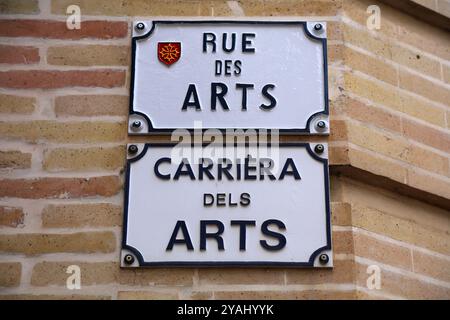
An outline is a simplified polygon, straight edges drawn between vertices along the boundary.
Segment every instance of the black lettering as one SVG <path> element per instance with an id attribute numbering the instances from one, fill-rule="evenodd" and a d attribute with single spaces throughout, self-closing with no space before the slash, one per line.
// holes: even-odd
<path id="1" fill-rule="evenodd" d="M 255 52 L 255 48 L 250 47 L 252 44 L 252 38 L 253 40 L 256 36 L 256 34 L 252 33 L 243 33 L 242 36 L 242 52 L 251 52 L 251 53 Z"/>
<path id="2" fill-rule="evenodd" d="M 256 221 L 250 220 L 232 220 L 231 222 L 231 226 L 239 226 L 239 234 L 240 232 L 239 241 L 239 250 L 241 251 L 245 251 L 246 249 L 246 230 L 247 226 L 254 226 L 256 225 Z"/>
<path id="3" fill-rule="evenodd" d="M 217 206 L 224 206 L 226 205 L 225 201 L 226 197 L 226 194 L 224 193 L 218 193 L 217 196 Z"/>
<path id="4" fill-rule="evenodd" d="M 273 231 L 269 230 L 269 226 L 271 225 L 275 225 L 281 230 L 286 230 L 286 228 L 285 224 L 281 221 L 275 219 L 272 219 L 264 221 L 261 227 L 261 232 L 265 235 L 274 238 L 278 240 L 278 244 L 274 245 L 269 245 L 267 241 L 265 240 L 260 240 L 260 242 L 261 246 L 267 250 L 272 251 L 280 250 L 284 248 L 286 244 L 287 240 L 286 240 L 285 236 L 280 233 Z"/>
<path id="5" fill-rule="evenodd" d="M 171 158 L 165 157 L 164 157 L 157 160 L 154 166 L 154 172 L 157 177 L 164 180 L 170 180 L 170 174 L 161 174 L 159 170 L 159 166 L 164 162 L 171 164 Z"/>
<path id="6" fill-rule="evenodd" d="M 214 202 L 214 196 L 212 194 L 206 193 L 205 193 L 203 197 L 203 205 L 206 206 L 211 206 Z M 209 201 L 208 203 L 208 199 L 209 197 Z"/>
<path id="7" fill-rule="evenodd" d="M 189 176 L 191 180 L 195 180 L 195 176 L 191 166 L 187 159 L 185 158 L 183 158 L 183 160 L 179 165 L 173 179 L 176 180 L 178 180 L 180 176 L 185 175 Z M 186 168 L 184 171 L 183 168 L 186 167 Z"/>
<path id="8" fill-rule="evenodd" d="M 253 84 L 249 84 L 237 83 L 236 85 L 236 89 L 242 89 L 242 101 L 241 106 L 242 110 L 246 111 L 247 109 L 247 89 L 253 89 L 254 87 L 254 85 Z"/>
<path id="9" fill-rule="evenodd" d="M 203 175 L 205 174 L 210 180 L 214 180 L 214 176 L 212 175 L 210 171 L 213 167 L 213 162 L 211 159 L 207 158 L 202 158 L 201 157 L 200 162 L 198 165 L 199 171 L 198 169 L 199 180 L 203 180 Z M 205 165 L 204 167 L 205 162 L 209 162 L 208 163 L 205 168 Z"/>
<path id="10" fill-rule="evenodd" d="M 223 239 L 221 235 L 224 231 L 224 226 L 222 222 L 215 220 L 201 220 L 200 223 L 200 250 L 205 251 L 206 249 L 206 240 L 209 238 L 215 239 L 217 242 L 218 246 L 218 250 L 223 251 L 224 249 L 224 243 Z M 216 232 L 212 233 L 207 232 L 207 227 L 209 226 L 214 226 L 218 229 L 217 230 Z"/>
<path id="11" fill-rule="evenodd" d="M 299 180 L 301 179 L 300 175 L 292 158 L 287 158 L 287 159 L 282 170 L 280 175 L 279 180 L 283 180 L 285 176 L 286 175 L 290 175 L 294 176 L 295 180 Z M 291 170 L 289 170 L 289 167 L 291 167 Z"/>
<path id="12" fill-rule="evenodd" d="M 235 66 L 234 74 L 236 75 L 240 75 L 241 71 L 242 63 L 240 60 L 236 60 L 234 64 Z"/>
<path id="13" fill-rule="evenodd" d="M 220 104 L 224 110 L 229 110 L 229 108 L 226 101 L 224 97 L 227 93 L 228 89 L 226 85 L 222 83 L 211 83 L 211 110 L 216 110 L 216 106 L 217 102 L 218 99 Z M 218 92 L 217 88 L 220 88 L 220 92 Z"/>
<path id="14" fill-rule="evenodd" d="M 222 71 L 222 61 L 218 60 L 216 60 L 215 63 L 215 75 L 221 75 Z"/>
<path id="15" fill-rule="evenodd" d="M 251 157 L 250 154 L 246 159 L 245 157 L 244 172 L 244 180 L 256 180 L 257 177 L 256 174 L 252 175 L 251 176 L 250 171 L 256 171 L 257 168 L 255 164 L 255 166 L 251 166 L 250 163 L 251 160 L 255 161 L 256 159 Z"/>
<path id="16" fill-rule="evenodd" d="M 268 84 L 263 87 L 262 92 L 263 96 L 269 100 L 270 102 L 270 104 L 268 105 L 262 104 L 261 103 L 260 108 L 266 111 L 272 109 L 276 106 L 277 102 L 275 98 L 267 91 L 270 89 L 274 89 L 275 87 L 276 86 L 272 84 Z"/>
<path id="17" fill-rule="evenodd" d="M 242 193 L 240 197 L 240 205 L 243 206 L 247 206 L 249 205 L 251 201 L 250 198 L 250 194 L 248 193 Z"/>
<path id="18" fill-rule="evenodd" d="M 219 163 L 218 164 L 218 177 L 217 175 L 218 180 L 222 180 L 222 174 L 224 174 L 227 178 L 229 180 L 235 180 L 230 172 L 231 167 L 232 168 L 232 161 L 226 158 L 222 158 L 222 163 Z M 223 163 L 227 164 L 226 165 L 224 168 L 222 164 Z"/>
<path id="19" fill-rule="evenodd" d="M 201 111 L 200 101 L 198 95 L 195 84 L 189 84 L 189 86 L 183 103 L 182 110 L 187 110 L 188 107 L 195 107 L 196 112 L 197 111 Z M 191 102 L 191 95 L 194 99 L 195 100 Z"/>
<path id="20" fill-rule="evenodd" d="M 194 250 L 194 249 L 187 227 L 185 221 L 180 220 L 182 221 L 177 221 L 173 232 L 167 247 L 165 251 L 170 251 L 172 250 L 174 245 L 177 244 L 184 244 L 186 245 L 188 250 Z M 181 239 L 177 239 L 177 236 L 180 229 L 182 232 L 183 238 Z"/>
<path id="21" fill-rule="evenodd" d="M 203 33 L 203 52 L 207 52 L 207 46 L 208 44 L 212 45 L 212 52 L 216 52 L 216 42 L 215 44 L 216 39 L 216 35 L 213 33 Z"/>
<path id="22" fill-rule="evenodd" d="M 227 48 L 227 38 L 228 34 L 227 33 L 223 33 L 222 44 L 223 50 L 228 53 L 234 51 L 236 42 L 236 34 L 234 33 L 231 34 L 231 48 Z"/>
<path id="23" fill-rule="evenodd" d="M 273 167 L 273 160 L 269 158 L 261 158 L 260 161 L 260 180 L 264 180 L 264 176 L 266 175 L 268 176 L 270 180 L 276 180 L 276 177 L 272 174 L 271 170 Z M 268 163 L 268 165 L 266 168 L 265 163 Z"/>

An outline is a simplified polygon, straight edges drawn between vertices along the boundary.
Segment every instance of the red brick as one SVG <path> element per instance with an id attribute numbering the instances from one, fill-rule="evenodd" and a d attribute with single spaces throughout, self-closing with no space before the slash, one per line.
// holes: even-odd
<path id="1" fill-rule="evenodd" d="M 92 196 L 111 196 L 117 194 L 121 188 L 121 184 L 117 176 L 102 176 L 104 177 L 82 178 L 53 178 L 17 179 L 6 179 L 0 180 L 0 197 L 11 197 L 37 199 L 42 198 L 74 198 Z"/>
<path id="2" fill-rule="evenodd" d="M 34 47 L 28 46 L 20 46 L 0 45 L 0 63 L 19 64 L 31 64 L 36 63 L 40 61 L 39 49 Z"/>
<path id="3" fill-rule="evenodd" d="M 38 89 L 51 89 L 67 87 L 102 87 L 106 88 L 119 87 L 125 85 L 125 71 L 105 69 L 101 70 L 72 71 L 20 70 L 0 72 L 0 87 L 8 88 L 23 89 L 37 88 Z"/>
<path id="4" fill-rule="evenodd" d="M 127 36 L 128 32 L 128 23 L 121 21 L 87 21 L 81 22 L 81 28 L 72 30 L 68 29 L 65 21 L 39 20 L 16 19 L 12 20 L 0 20 L 0 36 L 5 37 L 33 37 L 42 38 L 65 39 L 72 39 L 95 38 L 103 39 L 122 38 Z"/>

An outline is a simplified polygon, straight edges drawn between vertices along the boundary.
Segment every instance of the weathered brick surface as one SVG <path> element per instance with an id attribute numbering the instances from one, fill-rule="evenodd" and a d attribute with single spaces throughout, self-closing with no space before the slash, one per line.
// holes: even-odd
<path id="1" fill-rule="evenodd" d="M 189 268 L 185 269 L 179 268 L 170 269 L 164 268 L 124 269 L 121 269 L 117 261 L 97 262 L 69 261 L 63 262 L 55 262 L 45 261 L 34 265 L 31 283 L 36 286 L 46 286 L 50 285 L 65 286 L 67 278 L 66 268 L 71 265 L 79 265 L 83 277 L 82 284 L 85 286 L 91 286 L 114 283 L 119 283 L 123 285 L 134 286 L 192 286 L 193 282 L 194 270 Z"/>
<path id="2" fill-rule="evenodd" d="M 21 70 L 0 72 L 0 87 L 6 88 L 23 89 L 52 89 L 68 87 L 97 87 L 110 88 L 123 86 L 125 83 L 125 72 L 117 70 L 107 70 L 63 71 L 37 70 Z"/>
<path id="3" fill-rule="evenodd" d="M 331 202 L 331 213 L 332 225 L 341 226 L 351 226 L 351 206 L 349 203 L 339 202 Z"/>
<path id="4" fill-rule="evenodd" d="M 79 232 L 81 233 L 59 234 L 40 234 L 36 233 L 26 234 L 0 234 L 0 252 L 7 253 L 21 253 L 27 255 L 32 255 L 63 252 L 70 253 L 105 253 L 114 252 L 116 245 L 116 239 L 114 233 L 110 232 Z"/>
<path id="5" fill-rule="evenodd" d="M 53 172 L 64 171 L 86 171 L 109 170 L 114 170 L 123 167 L 125 162 L 125 149 L 122 145 L 118 147 L 106 148 L 98 147 L 100 148 L 71 149 L 67 148 L 62 148 L 47 150 L 44 153 L 43 168 L 47 171 Z"/>
<path id="6" fill-rule="evenodd" d="M 40 61 L 39 50 L 38 48 L 27 46 L 0 45 L 0 64 L 31 64 L 36 63 Z"/>
<path id="7" fill-rule="evenodd" d="M 77 116 L 83 116 L 87 117 L 92 116 L 100 116 L 104 115 L 117 116 L 124 116 L 128 114 L 128 107 L 129 99 L 127 96 L 115 95 L 70 95 L 66 96 L 60 96 L 55 98 L 55 112 L 58 117 Z"/>
<path id="8" fill-rule="evenodd" d="M 174 300 L 178 299 L 178 295 L 176 292 L 156 291 L 119 291 L 118 294 L 118 299 L 121 300 Z"/>
<path id="9" fill-rule="evenodd" d="M 0 94 L 0 113 L 23 114 L 29 114 L 33 112 L 35 108 L 36 99 L 31 97 L 16 96 L 14 95 Z"/>
<path id="10" fill-rule="evenodd" d="M 284 284 L 284 270 L 270 269 L 257 269 L 251 268 L 243 270 L 241 269 L 227 269 L 209 268 L 207 269 L 200 269 L 198 272 L 199 280 L 201 285 L 218 284 L 218 285 L 233 284 Z"/>
<path id="11" fill-rule="evenodd" d="M 117 176 L 102 176 L 104 177 L 81 178 L 45 178 L 23 179 L 0 179 L 0 197 L 10 197 L 36 199 L 43 198 L 74 198 L 94 196 L 103 196 L 107 197 L 117 194 L 122 186 Z"/>
<path id="12" fill-rule="evenodd" d="M 77 294 L 68 295 L 60 294 L 62 295 L 53 294 L 55 295 L 47 294 L 0 294 L 0 300 L 110 300 L 112 296 L 104 295 L 89 295 Z"/>
<path id="13" fill-rule="evenodd" d="M 63 39 L 81 39 L 88 38 L 109 39 L 126 37 L 128 33 L 128 26 L 126 22 L 116 21 L 81 21 L 81 28 L 72 30 L 68 29 L 65 21 L 38 20 L 18 19 L 5 19 L 0 21 L 0 37 L 27 37 L 40 38 Z"/>
<path id="14" fill-rule="evenodd" d="M 17 262 L 10 263 L 8 262 L 0 262 L 0 287 L 15 287 L 19 285 L 20 284 L 21 274 L 21 264 Z"/>
<path id="15" fill-rule="evenodd" d="M 30 168 L 31 166 L 31 157 L 32 157 L 30 153 L 23 153 L 19 151 L 4 151 L 0 150 L 0 169 L 23 169 Z"/>
<path id="16" fill-rule="evenodd" d="M 40 142 L 45 141 L 65 143 L 66 142 L 77 143 L 112 142 L 124 141 L 126 134 L 126 127 L 125 123 L 107 122 L 100 121 L 92 122 L 85 121 L 75 122 L 60 122 L 48 120 L 35 120 L 37 121 L 22 122 L 18 121 L 0 122 L 0 138 L 19 139 L 34 142 Z"/>
<path id="17" fill-rule="evenodd" d="M 77 66 L 128 66 L 131 51 L 130 47 L 126 46 L 100 45 L 90 45 L 86 46 L 64 46 L 50 47 L 47 52 L 47 62 L 52 65 Z"/>
<path id="18" fill-rule="evenodd" d="M 274 300 L 345 300 L 351 300 L 356 299 L 356 291 L 317 290 L 313 290 L 297 291 L 294 290 L 290 291 L 218 291 L 214 292 L 214 298 L 221 300 L 265 300 L 269 299 Z"/>
<path id="19" fill-rule="evenodd" d="M 434 278 L 446 282 L 450 282 L 450 259 L 431 255 L 417 250 L 413 250 L 413 258 L 414 272 Z"/>
<path id="20" fill-rule="evenodd" d="M 38 0 L 0 0 L 0 14 L 36 14 L 40 12 L 39 8 L 39 4 Z"/>
<path id="21" fill-rule="evenodd" d="M 16 228 L 17 227 L 23 225 L 24 221 L 24 213 L 22 208 L 18 207 L 17 207 L 0 206 L 0 227 L 4 226 Z"/>
<path id="22" fill-rule="evenodd" d="M 312 274 L 308 269 L 290 269 L 286 270 L 286 278 L 287 284 L 303 284 L 301 285 L 342 283 L 340 284 L 349 283 L 353 283 L 354 281 L 355 270 L 354 269 L 354 262 L 351 260 L 335 260 L 333 269 L 326 269 L 326 268 L 317 270 Z"/>
<path id="23" fill-rule="evenodd" d="M 42 226 L 46 228 L 75 228 L 88 226 L 95 227 L 107 227 L 122 226 L 122 212 L 123 210 L 121 206 L 105 203 L 85 204 L 81 203 L 79 204 L 55 205 L 49 205 L 44 208 L 42 214 Z"/>

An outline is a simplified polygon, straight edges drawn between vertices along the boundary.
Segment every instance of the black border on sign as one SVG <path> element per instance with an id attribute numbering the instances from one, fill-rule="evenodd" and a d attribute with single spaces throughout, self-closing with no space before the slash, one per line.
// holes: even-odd
<path id="1" fill-rule="evenodd" d="M 127 245 L 128 212 L 129 196 L 130 171 L 132 163 L 137 161 L 144 157 L 149 147 L 166 147 L 171 148 L 179 144 L 177 143 L 145 143 L 144 148 L 138 156 L 127 160 L 125 178 L 124 203 L 124 216 L 122 234 L 122 249 L 126 249 L 133 253 L 136 257 L 140 267 L 223 267 L 227 266 L 232 267 L 242 267 L 246 266 L 265 267 L 314 267 L 314 260 L 323 250 L 332 250 L 331 233 L 331 220 L 330 209 L 329 182 L 328 159 L 321 158 L 314 153 L 309 143 L 279 143 L 279 147 L 304 147 L 312 158 L 323 163 L 324 173 L 324 178 L 326 218 L 326 232 L 327 244 L 319 248 L 312 253 L 308 261 L 300 262 L 256 261 L 224 261 L 220 262 L 210 261 L 192 261 L 188 262 L 184 261 L 152 262 L 145 261 L 142 255 L 137 248 Z M 234 143 L 234 148 L 238 145 Z M 193 143 L 191 146 L 195 146 Z"/>
<path id="2" fill-rule="evenodd" d="M 172 20 L 154 20 L 150 29 L 146 34 L 132 37 L 132 52 L 131 65 L 130 88 L 129 115 L 136 114 L 142 116 L 146 119 L 148 126 L 148 133 L 136 133 L 130 132 L 129 135 L 142 135 L 165 134 L 169 134 L 178 129 L 183 129 L 193 133 L 195 129 L 189 128 L 178 128 L 164 129 L 154 128 L 151 120 L 146 114 L 135 111 L 133 107 L 134 97 L 135 68 L 136 48 L 137 41 L 148 38 L 154 31 L 156 24 L 251 24 L 268 24 L 291 25 L 297 25 L 302 26 L 307 36 L 322 43 L 323 53 L 324 87 L 324 110 L 313 114 L 307 119 L 306 128 L 300 129 L 293 128 L 289 129 L 282 129 L 278 128 L 280 134 L 311 134 L 309 129 L 311 120 L 319 114 L 328 115 L 329 113 L 328 74 L 327 51 L 327 39 L 317 37 L 309 32 L 306 21 L 277 21 L 227 20 L 180 20 L 176 21 Z M 266 129 L 262 128 L 205 128 L 201 130 L 204 132 L 209 129 L 217 129 L 223 132 L 229 129 L 250 129 L 258 131 Z M 275 127 L 270 130 L 277 130 Z"/>

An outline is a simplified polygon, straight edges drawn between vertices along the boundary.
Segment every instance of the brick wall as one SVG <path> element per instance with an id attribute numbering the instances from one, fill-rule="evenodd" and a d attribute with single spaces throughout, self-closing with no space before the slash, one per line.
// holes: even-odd
<path id="1" fill-rule="evenodd" d="M 261 1 L 133 0 L 0 0 L 0 298 L 114 299 L 145 298 L 185 299 L 238 298 L 355 299 L 450 298 L 450 134 L 450 38 L 448 32 L 377 1 L 329 0 L 306 1 L 282 0 Z M 125 145 L 128 141 L 126 126 L 127 119 L 131 23 L 137 16 L 292 17 L 296 19 L 324 20 L 328 22 L 330 90 L 332 126 L 330 159 L 334 258 L 334 270 L 282 269 L 198 269 L 194 268 L 123 270 L 118 267 L 121 235 Z M 81 7 L 82 23 L 80 30 L 67 30 L 66 25 L 66 7 L 75 3 Z M 82 290 L 66 289 L 67 265 L 81 266 Z M 380 30 L 368 30 L 366 8 L 372 4 L 380 5 L 382 18 Z M 381 268 L 381 290 L 367 289 L 367 268 L 372 264 Z M 442 17 L 448 19 L 448 7 L 437 0 Z"/>

